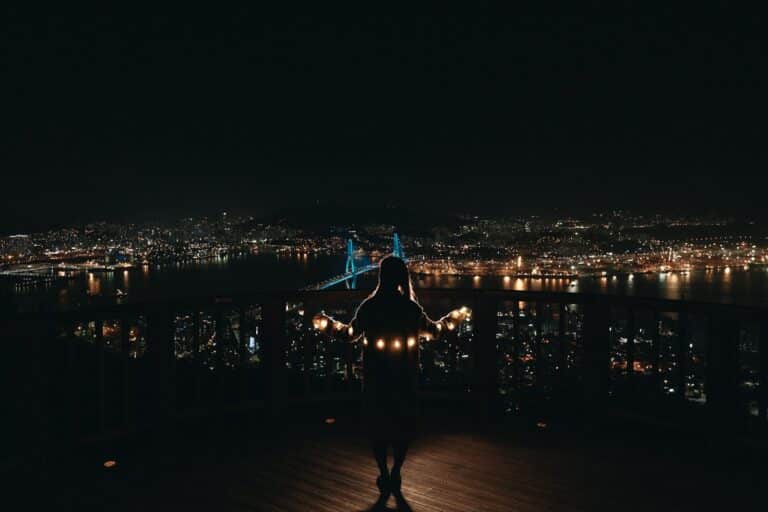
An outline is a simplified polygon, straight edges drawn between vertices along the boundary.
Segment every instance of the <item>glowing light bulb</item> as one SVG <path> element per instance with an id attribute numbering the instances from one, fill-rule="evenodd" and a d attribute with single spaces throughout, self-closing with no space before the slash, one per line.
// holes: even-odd
<path id="1" fill-rule="evenodd" d="M 462 306 L 459 311 L 463 314 L 467 314 L 469 310 L 467 306 Z"/>
<path id="2" fill-rule="evenodd" d="M 334 329 L 338 331 L 339 331 L 343 329 L 343 325 L 340 321 L 336 321 L 335 323 L 334 321 Z"/>
<path id="3" fill-rule="evenodd" d="M 407 343 L 408 347 L 412 347 L 415 346 L 416 342 L 416 341 L 415 337 L 410 337 L 407 339 Z"/>
<path id="4" fill-rule="evenodd" d="M 325 329 L 328 325 L 328 321 L 326 318 L 322 318 L 319 323 L 321 329 Z"/>
<path id="5" fill-rule="evenodd" d="M 397 350 L 399 350 L 401 347 L 401 342 L 399 339 L 395 339 L 393 343 L 394 348 Z"/>
<path id="6" fill-rule="evenodd" d="M 368 341 L 367 338 L 364 338 L 363 341 L 363 345 L 366 346 L 368 345 Z"/>
<path id="7" fill-rule="evenodd" d="M 384 349 L 385 345 L 385 343 L 383 339 L 379 339 L 376 343 L 377 348 L 380 350 Z"/>
<path id="8" fill-rule="evenodd" d="M 462 314 L 457 310 L 455 310 L 451 312 L 451 317 L 455 319 L 460 318 L 458 317 Z"/>
<path id="9" fill-rule="evenodd" d="M 436 326 L 437 330 L 440 331 L 442 330 L 442 325 L 441 323 L 437 323 Z"/>
<path id="10" fill-rule="evenodd" d="M 351 326 L 349 326 L 348 330 L 348 334 L 349 336 L 353 336 L 354 332 L 354 328 Z"/>
<path id="11" fill-rule="evenodd" d="M 447 323 L 447 327 L 449 330 L 453 330 L 455 328 L 455 324 L 453 322 L 449 322 Z"/>

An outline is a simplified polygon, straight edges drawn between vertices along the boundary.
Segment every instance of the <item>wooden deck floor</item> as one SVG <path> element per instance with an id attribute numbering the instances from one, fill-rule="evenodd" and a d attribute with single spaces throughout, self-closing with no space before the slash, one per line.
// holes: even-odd
<path id="1" fill-rule="evenodd" d="M 414 512 L 485 511 L 613 511 L 763 509 L 766 473 L 735 463 L 714 462 L 692 443 L 679 452 L 619 437 L 579 442 L 579 435 L 532 429 L 514 432 L 479 431 L 466 425 L 460 428 L 446 428 L 415 441 L 403 471 L 403 492 Z M 84 454 L 77 463 L 62 469 L 40 489 L 55 510 L 166 511 L 275 511 L 361 512 L 369 509 L 378 495 L 374 485 L 376 470 L 365 440 L 341 420 L 332 426 L 319 422 L 262 433 L 257 425 L 247 424 L 222 429 L 179 432 L 171 446 L 151 442 Z M 101 467 L 101 459 L 116 458 L 118 466 L 108 470 Z M 388 509 L 396 510 L 393 498 Z"/>

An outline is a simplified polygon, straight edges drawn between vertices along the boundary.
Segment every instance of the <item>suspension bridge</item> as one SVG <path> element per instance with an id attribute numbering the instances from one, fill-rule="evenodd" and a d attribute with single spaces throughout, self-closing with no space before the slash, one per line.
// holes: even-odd
<path id="1" fill-rule="evenodd" d="M 374 270 L 378 268 L 378 264 L 370 264 L 362 266 L 357 266 L 355 262 L 355 248 L 352 240 L 348 238 L 347 242 L 345 270 L 343 274 L 337 275 L 325 280 L 307 287 L 304 289 L 311 290 L 318 290 L 327 289 L 345 282 L 348 288 L 355 289 L 358 276 Z M 405 256 L 398 233 L 394 233 L 393 238 L 393 250 L 391 254 L 405 260 Z"/>

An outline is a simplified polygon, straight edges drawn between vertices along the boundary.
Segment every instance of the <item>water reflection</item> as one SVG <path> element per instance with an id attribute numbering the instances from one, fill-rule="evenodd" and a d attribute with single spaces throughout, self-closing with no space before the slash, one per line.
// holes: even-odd
<path id="1" fill-rule="evenodd" d="M 90 296 L 115 296 L 118 289 L 130 290 L 126 301 L 138 301 L 157 297 L 198 296 L 275 289 L 297 289 L 343 271 L 346 256 L 313 255 L 309 256 L 264 254 L 181 264 L 143 265 L 135 270 L 101 273 L 81 274 L 33 297 L 30 291 L 18 301 L 29 304 L 47 301 L 63 305 L 88 303 Z M 688 272 L 620 274 L 594 277 L 564 278 L 534 278 L 509 275 L 492 276 L 482 275 L 413 275 L 417 288 L 446 288 L 495 289 L 610 294 L 726 302 L 739 302 L 763 305 L 768 304 L 768 272 L 764 269 L 743 270 L 739 265 L 728 270 L 696 270 Z M 372 272 L 358 278 L 358 289 L 365 290 L 376 286 L 376 273 Z"/>
<path id="2" fill-rule="evenodd" d="M 88 291 L 89 295 L 93 296 L 97 296 L 101 294 L 101 279 L 95 276 L 94 273 L 88 272 Z"/>

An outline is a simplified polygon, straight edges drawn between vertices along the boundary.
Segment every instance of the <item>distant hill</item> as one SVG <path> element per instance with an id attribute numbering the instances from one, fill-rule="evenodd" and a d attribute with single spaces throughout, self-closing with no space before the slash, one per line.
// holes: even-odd
<path id="1" fill-rule="evenodd" d="M 432 228 L 442 225 L 455 225 L 457 216 L 437 211 L 396 207 L 379 207 L 375 206 L 365 207 L 351 207 L 332 204 L 305 207 L 296 207 L 284 209 L 269 216 L 268 220 L 272 222 L 283 222 L 291 226 L 311 230 L 326 231 L 333 226 L 353 226 L 376 224 L 392 224 L 400 231 L 412 234 L 428 233 Z"/>

